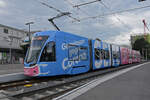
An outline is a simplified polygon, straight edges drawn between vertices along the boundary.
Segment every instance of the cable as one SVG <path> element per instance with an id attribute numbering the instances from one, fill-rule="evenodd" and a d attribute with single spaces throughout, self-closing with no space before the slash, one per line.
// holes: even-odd
<path id="1" fill-rule="evenodd" d="M 39 1 L 41 4 L 46 6 L 62 14 L 63 12 L 60 10 L 54 7 L 47 4 L 43 2 Z M 69 15 L 65 15 L 75 20 L 76 21 L 80 22 L 80 20 L 78 20 L 78 19 L 73 17 Z"/>
<path id="2" fill-rule="evenodd" d="M 125 28 L 131 29 L 123 22 L 125 21 L 123 21 L 115 14 L 113 14 L 114 18 L 115 16 L 116 18 L 119 22 L 125 26 L 127 27 Z M 107 6 L 106 6 L 104 2 L 100 1 L 101 4 L 111 12 L 113 11 Z"/>
<path id="3" fill-rule="evenodd" d="M 89 4 L 94 3 L 102 0 L 96 0 L 94 1 L 88 2 L 77 5 L 76 5 L 72 7 L 77 7 Z"/>
<path id="4" fill-rule="evenodd" d="M 106 14 L 102 15 L 93 16 L 91 17 L 87 17 L 79 19 L 80 21 L 89 19 L 100 18 L 111 15 L 121 13 L 128 12 L 141 9 L 148 8 L 150 7 L 150 5 L 149 5 L 147 6 L 146 6 L 134 8 L 123 10 L 118 11 Z"/>
<path id="5" fill-rule="evenodd" d="M 65 0 L 63 1 L 68 2 L 66 3 L 73 7 L 74 6 L 69 0 Z M 78 15 L 80 14 L 78 12 L 74 12 Z"/>
<path id="6" fill-rule="evenodd" d="M 84 13 L 89 16 L 89 14 L 81 9 L 82 8 L 77 7 L 75 7 L 79 10 L 83 13 Z M 75 4 L 73 4 L 68 0 L 63 0 L 65 1 L 69 4 L 74 8 L 75 8 L 74 5 Z"/>

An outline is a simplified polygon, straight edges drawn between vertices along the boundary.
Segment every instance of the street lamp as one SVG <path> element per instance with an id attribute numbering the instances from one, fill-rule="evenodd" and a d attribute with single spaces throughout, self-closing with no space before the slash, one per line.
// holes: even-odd
<path id="1" fill-rule="evenodd" d="M 9 51 L 10 55 L 10 64 L 12 64 L 12 52 L 11 47 L 12 49 L 12 41 L 13 43 L 12 38 L 10 35 L 9 39 L 10 37 L 10 42 L 9 40 L 10 44 L 9 43 L 10 47 L 9 50 L 10 48 L 10 53 Z"/>
<path id="2" fill-rule="evenodd" d="M 29 25 L 29 34 L 28 32 L 29 40 L 29 46 L 31 41 L 30 36 L 30 25 L 35 23 L 33 22 L 29 22 L 24 25 Z"/>

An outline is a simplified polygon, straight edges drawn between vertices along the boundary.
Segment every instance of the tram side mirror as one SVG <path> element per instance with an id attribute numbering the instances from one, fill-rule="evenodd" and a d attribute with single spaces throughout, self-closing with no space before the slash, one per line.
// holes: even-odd
<path id="1" fill-rule="evenodd" d="M 49 42 L 46 47 L 46 52 L 48 53 L 52 53 L 53 52 L 54 42 Z"/>

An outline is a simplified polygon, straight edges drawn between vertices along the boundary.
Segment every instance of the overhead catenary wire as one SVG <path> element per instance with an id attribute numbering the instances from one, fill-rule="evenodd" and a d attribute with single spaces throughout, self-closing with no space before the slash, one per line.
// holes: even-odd
<path id="1" fill-rule="evenodd" d="M 94 1 L 83 3 L 82 3 L 78 5 L 73 6 L 73 7 L 77 7 L 90 4 L 93 3 L 100 1 L 102 0 L 96 0 Z"/>
<path id="2" fill-rule="evenodd" d="M 116 14 L 112 14 L 114 15 L 114 18 L 115 16 L 117 20 L 128 29 L 130 30 L 130 27 L 123 22 L 125 21 L 122 21 Z M 106 8 L 112 12 L 112 10 L 106 5 L 105 4 L 105 3 L 101 1 L 100 3 Z M 131 32 L 134 33 L 136 32 Z M 130 40 L 129 39 L 129 41 L 130 41 Z"/>
<path id="3" fill-rule="evenodd" d="M 63 12 L 64 14 L 64 12 L 54 7 L 43 2 L 39 1 L 41 4 L 46 6 L 62 14 Z M 71 18 L 76 21 L 80 22 L 80 20 L 78 20 L 78 19 L 73 17 L 70 15 L 65 15 Z"/>
<path id="4" fill-rule="evenodd" d="M 77 10 L 89 17 L 90 16 L 87 12 L 83 10 L 79 7 L 74 7 L 74 4 L 70 1 L 72 0 L 63 0 L 66 2 L 71 6 L 73 7 L 71 8 L 77 8 Z M 72 23 L 74 22 L 73 20 Z M 78 12 L 77 14 L 79 14 Z"/>
<path id="5" fill-rule="evenodd" d="M 103 18 L 103 17 L 112 15 L 121 13 L 128 12 L 136 10 L 138 10 L 146 8 L 150 8 L 150 5 L 145 6 L 139 7 L 123 10 L 118 11 L 110 13 L 109 13 L 102 15 L 93 16 L 89 17 L 86 17 L 79 19 L 80 21 L 90 19 L 99 18 Z"/>
<path id="6" fill-rule="evenodd" d="M 123 22 L 125 21 L 123 21 L 115 14 L 112 15 L 123 25 L 127 27 L 125 28 L 131 29 Z M 100 1 L 101 4 L 111 12 L 113 11 L 104 3 L 105 2 Z"/>
<path id="7" fill-rule="evenodd" d="M 73 4 L 68 0 L 64 0 L 66 3 L 73 7 Z M 79 15 L 78 11 L 77 14 L 75 11 L 76 15 Z"/>
<path id="8" fill-rule="evenodd" d="M 82 12 L 83 13 L 89 16 L 89 14 L 81 9 L 80 7 L 74 7 L 74 4 L 69 1 L 71 0 L 63 0 L 65 1 L 74 8 L 76 8 Z"/>
<path id="9" fill-rule="evenodd" d="M 140 9 L 146 8 L 150 7 L 150 6 L 145 6 L 141 7 L 138 7 L 124 10 L 117 11 L 115 12 L 109 13 L 102 15 L 93 16 L 85 17 L 77 20 L 80 21 L 88 19 L 93 19 L 107 16 L 116 14 L 120 13 L 127 12 Z M 121 20 L 120 18 L 117 18 L 118 22 L 120 19 L 120 23 L 124 24 L 124 25 L 126 24 L 122 21 Z M 59 10 L 56 12 L 60 11 L 61 13 L 62 11 L 56 8 L 55 10 Z M 71 3 L 70 1 L 70 5 L 75 6 Z M 76 20 L 72 21 L 74 22 L 78 21 Z M 79 7 L 75 7 L 78 8 L 81 10 Z M 66 0 L 64 1 L 68 1 L 70 0 Z M 100 1 L 102 0 L 98 0 L 96 1 Z M 108 6 L 103 5 L 106 7 Z M 53 6 L 52 10 L 54 8 Z M 102 1 L 101 3 L 103 3 Z M 89 4 L 89 3 L 88 2 L 88 4 Z M 51 7 L 52 7 L 52 6 L 51 5 Z"/>

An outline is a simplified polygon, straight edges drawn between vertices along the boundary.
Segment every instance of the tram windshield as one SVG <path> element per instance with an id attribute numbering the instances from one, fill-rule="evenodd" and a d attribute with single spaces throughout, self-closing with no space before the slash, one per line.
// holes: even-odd
<path id="1" fill-rule="evenodd" d="M 32 62 L 34 64 L 37 62 L 38 58 L 39 55 L 42 48 L 44 44 L 48 38 L 48 36 L 35 36 L 37 37 L 33 37 L 31 43 L 28 54 L 27 53 L 27 57 L 26 62 L 28 63 Z"/>

